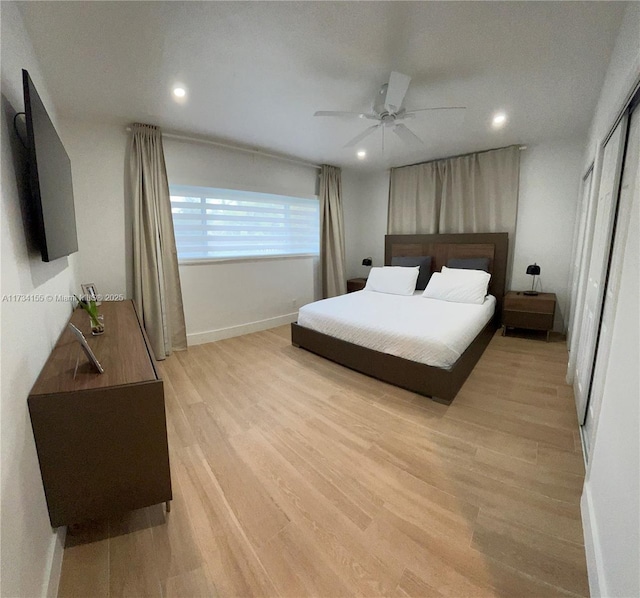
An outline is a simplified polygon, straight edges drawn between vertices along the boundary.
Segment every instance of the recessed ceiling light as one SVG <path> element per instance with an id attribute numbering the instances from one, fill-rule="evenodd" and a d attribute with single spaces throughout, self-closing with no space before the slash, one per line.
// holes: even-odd
<path id="1" fill-rule="evenodd" d="M 362 160 L 366 158 L 366 151 L 364 150 L 359 150 L 358 152 L 357 150 L 357 155 L 358 159 Z"/>
<path id="2" fill-rule="evenodd" d="M 494 115 L 492 122 L 494 128 L 499 128 L 503 126 L 506 122 L 507 120 L 506 114 L 502 112 L 499 112 Z"/>
<path id="3" fill-rule="evenodd" d="M 186 96 L 186 92 L 185 88 L 178 86 L 173 88 L 173 93 L 175 97 L 179 98 L 183 98 Z"/>

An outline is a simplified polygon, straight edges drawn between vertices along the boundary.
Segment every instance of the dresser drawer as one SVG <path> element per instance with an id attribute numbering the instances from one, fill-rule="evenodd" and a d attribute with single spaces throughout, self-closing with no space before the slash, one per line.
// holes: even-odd
<path id="1" fill-rule="evenodd" d="M 547 314 L 553 315 L 555 309 L 556 299 L 554 294 L 540 294 L 536 296 L 528 296 L 521 294 L 510 293 L 505 297 L 504 304 L 504 309 L 519 312 L 529 312 Z"/>
<path id="2" fill-rule="evenodd" d="M 522 328 L 547 331 L 553 328 L 554 313 L 536 313 L 525 311 L 519 311 L 506 308 L 503 312 L 503 325 L 509 327 Z"/>

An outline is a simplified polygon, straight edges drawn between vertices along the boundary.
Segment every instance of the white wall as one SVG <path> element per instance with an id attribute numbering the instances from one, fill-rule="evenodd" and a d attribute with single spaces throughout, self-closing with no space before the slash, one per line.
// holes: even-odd
<path id="1" fill-rule="evenodd" d="M 570 270 L 573 235 L 583 159 L 584 140 L 563 140 L 530 146 L 521 153 L 519 200 L 511 288 L 517 290 L 531 288 L 532 278 L 526 274 L 527 265 L 537 263 L 541 268 L 540 285 L 535 288 L 557 294 L 557 302 L 554 329 L 558 331 L 566 330 L 565 318 L 568 308 Z"/>
<path id="2" fill-rule="evenodd" d="M 590 128 L 583 166 L 585 172 L 596 156 L 606 135 L 614 124 L 614 120 L 623 106 L 625 100 L 640 76 L 640 26 L 640 2 L 629 2 L 623 18 L 622 24 L 612 53 L 605 79 Z"/>
<path id="3" fill-rule="evenodd" d="M 367 257 L 372 257 L 374 266 L 384 266 L 384 237 L 386 233 L 389 179 L 389 171 L 366 172 L 343 169 L 342 174 L 343 196 L 343 209 L 345 222 L 346 268 L 348 278 L 368 276 L 369 268 L 362 265 L 362 260 Z"/>
<path id="4" fill-rule="evenodd" d="M 132 292 L 131 275 L 131 223 L 125 200 L 125 161 L 129 138 L 123 126 L 61 119 L 60 124 L 66 150 L 69 155 L 72 167 L 78 236 L 78 244 L 81 257 L 78 267 L 80 283 L 94 282 L 99 293 L 125 294 L 129 298 Z"/>
<path id="5" fill-rule="evenodd" d="M 314 293 L 314 257 L 293 257 L 289 258 L 245 260 L 180 266 L 180 273 L 188 339 L 190 345 L 203 343 L 266 329 L 296 321 L 298 308 L 315 300 Z"/>
<path id="6" fill-rule="evenodd" d="M 640 503 L 640 467 L 639 458 L 640 398 L 638 368 L 640 362 L 638 306 L 640 264 L 638 194 L 636 189 L 625 254 L 621 286 L 618 294 L 611 345 L 599 415 L 581 502 L 584 527 L 591 596 L 623 597 L 640 595 L 640 582 L 638 566 L 640 559 Z M 585 154 L 584 167 L 594 159 L 599 160 L 601 145 L 625 99 L 640 75 L 640 3 L 629 3 L 612 56 L 592 124 Z"/>
<path id="7" fill-rule="evenodd" d="M 298 308 L 320 297 L 318 258 L 300 257 L 222 261 L 197 265 L 181 265 L 180 270 L 188 340 L 189 344 L 208 342 L 296 321 Z M 170 184 L 228 188 L 309 197 L 317 194 L 318 172 L 315 168 L 207 144 L 167 139 L 164 143 L 166 164 Z"/>
<path id="8" fill-rule="evenodd" d="M 2 596 L 29 596 L 56 595 L 60 571 L 64 528 L 56 535 L 50 526 L 27 407 L 27 396 L 71 312 L 70 303 L 66 301 L 14 302 L 3 300 L 1 307 L 1 452 L 1 558 L 0 571 Z M 55 124 L 55 113 L 36 59 L 16 6 L 6 2 L 1 4 L 2 73 L 1 77 L 2 99 L 1 134 L 2 138 L 1 169 L 1 296 L 17 294 L 52 296 L 78 292 L 75 269 L 76 255 L 47 263 L 42 262 L 38 250 L 28 243 L 23 212 L 27 195 L 23 184 L 24 152 L 13 132 L 12 121 L 14 114 L 24 110 L 22 90 L 21 68 L 27 68 Z"/>
<path id="9" fill-rule="evenodd" d="M 561 140 L 532 146 L 521 153 L 521 165 L 517 225 L 511 289 L 528 289 L 531 284 L 531 277 L 525 274 L 527 265 L 537 262 L 541 267 L 541 282 L 545 291 L 554 292 L 559 297 L 554 329 L 564 331 L 564 315 L 567 310 L 569 274 L 574 224 L 584 147 L 584 140 Z M 389 179 L 389 170 L 373 172 L 343 171 L 343 184 L 346 237 L 347 271 L 349 277 L 365 276 L 368 269 L 360 264 L 363 258 L 369 256 L 374 257 L 374 265 L 381 266 L 384 262 L 384 236 L 386 232 Z"/>

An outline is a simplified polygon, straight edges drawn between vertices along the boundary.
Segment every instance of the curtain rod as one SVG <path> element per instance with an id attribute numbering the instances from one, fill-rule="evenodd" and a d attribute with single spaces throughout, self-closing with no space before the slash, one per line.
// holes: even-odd
<path id="1" fill-rule="evenodd" d="M 401 168 L 434 162 L 459 158 L 471 155 L 476 154 L 484 153 L 501 149 L 505 149 L 513 146 L 504 146 L 506 147 L 495 148 L 473 152 L 469 152 L 462 154 L 450 156 L 443 157 L 411 164 L 394 167 L 391 167 L 391 169 L 397 168 Z M 519 145 L 518 148 L 521 151 L 527 150 L 529 146 L 525 145 Z"/>
<path id="2" fill-rule="evenodd" d="M 162 136 L 171 139 L 206 144 L 257 155 L 314 168 L 320 170 L 320 165 L 302 160 L 268 152 L 262 150 L 243 147 L 206 138 L 193 137 L 185 135 L 162 132 Z M 132 131 L 131 127 L 126 127 L 127 132 Z"/>

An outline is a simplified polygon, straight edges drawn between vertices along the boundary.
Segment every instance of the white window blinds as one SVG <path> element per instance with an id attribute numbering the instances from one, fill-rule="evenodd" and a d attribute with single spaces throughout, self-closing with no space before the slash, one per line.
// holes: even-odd
<path id="1" fill-rule="evenodd" d="M 305 255 L 319 253 L 319 200 L 261 193 L 223 189 L 172 186 L 170 190 L 172 213 L 179 261 L 242 257 Z"/>

